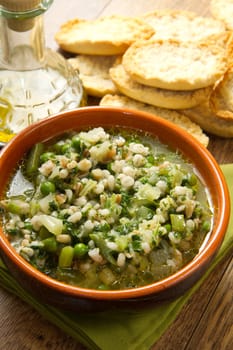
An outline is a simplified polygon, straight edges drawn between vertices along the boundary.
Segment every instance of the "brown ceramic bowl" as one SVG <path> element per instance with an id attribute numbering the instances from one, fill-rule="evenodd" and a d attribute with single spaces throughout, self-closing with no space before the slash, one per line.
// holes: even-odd
<path id="1" fill-rule="evenodd" d="M 12 274 L 22 286 L 35 296 L 46 303 L 72 310 L 91 311 L 105 309 L 111 307 L 134 308 L 140 305 L 149 305 L 153 302 L 164 301 L 179 296 L 190 288 L 203 274 L 208 267 L 221 245 L 226 231 L 229 219 L 230 205 L 228 189 L 221 170 L 212 156 L 205 148 L 183 130 L 160 118 L 142 112 L 118 108 L 102 107 L 85 107 L 77 110 L 65 112 L 32 125 L 21 132 L 3 149 L 0 155 L 0 197 L 3 198 L 10 177 L 18 162 L 29 149 L 36 143 L 74 129 L 79 130 L 91 126 L 122 126 L 147 131 L 157 136 L 162 142 L 179 151 L 192 162 L 209 191 L 214 210 L 214 225 L 210 236 L 204 247 L 191 262 L 178 272 L 160 281 L 141 287 L 133 289 L 113 291 L 105 291 L 85 289 L 68 285 L 55 280 L 38 271 L 17 254 L 8 241 L 1 227 L 0 232 L 0 250 L 2 258 Z"/>

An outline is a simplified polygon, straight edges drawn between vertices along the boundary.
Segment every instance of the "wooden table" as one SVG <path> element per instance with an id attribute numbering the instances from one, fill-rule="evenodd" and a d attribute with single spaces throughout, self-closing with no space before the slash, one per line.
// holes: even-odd
<path id="1" fill-rule="evenodd" d="M 157 343 L 151 348 L 155 350 L 228 350 L 233 349 L 233 316 L 232 289 L 233 271 L 232 267 L 233 261 L 231 256 L 218 266 L 201 287 L 193 296 L 184 308 L 177 319 Z M 46 349 L 55 350 L 80 350 L 85 348 L 47 321 L 30 307 L 4 290 L 0 288 L 0 350 L 42 350 Z M 45 16 L 47 46 L 57 50 L 56 44 L 53 38 L 60 25 L 66 21 L 75 17 L 90 19 L 109 14 L 136 15 L 159 8 L 172 8 L 195 11 L 202 15 L 209 15 L 209 0 L 194 0 L 190 1 L 176 0 L 99 0 L 95 1 L 87 0 L 56 0 Z M 220 164 L 233 162 L 233 139 L 224 139 L 210 135 L 210 143 L 208 148 Z"/>

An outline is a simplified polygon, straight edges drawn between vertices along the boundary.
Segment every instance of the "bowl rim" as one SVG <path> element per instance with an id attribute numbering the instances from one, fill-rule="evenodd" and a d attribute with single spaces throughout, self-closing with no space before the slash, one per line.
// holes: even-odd
<path id="1" fill-rule="evenodd" d="M 200 143 L 192 136 L 188 134 L 185 130 L 166 120 L 148 113 L 136 110 L 126 108 L 103 106 L 88 106 L 60 113 L 35 123 L 24 129 L 15 136 L 3 149 L 0 154 L 0 169 L 12 151 L 12 147 L 16 152 L 15 145 L 20 144 L 25 137 L 32 137 L 44 127 L 47 128 L 55 122 L 64 118 L 74 118 L 74 115 L 79 115 L 80 117 L 86 113 L 92 112 L 96 113 L 107 112 L 113 112 L 122 116 L 132 116 L 144 119 L 149 122 L 162 124 L 166 128 L 170 129 L 171 133 L 176 133 L 179 138 L 191 147 L 196 152 L 195 154 L 201 157 L 209 167 L 212 175 L 216 182 L 216 190 L 221 198 L 220 200 L 222 206 L 221 211 L 219 211 L 217 228 L 214 224 L 210 239 L 209 239 L 202 250 L 185 266 L 175 273 L 162 280 L 140 287 L 121 290 L 100 290 L 83 288 L 63 283 L 46 275 L 35 268 L 22 257 L 16 253 L 4 233 L 2 227 L 0 227 L 0 247 L 11 261 L 16 265 L 20 266 L 24 273 L 34 279 L 35 279 L 53 289 L 57 289 L 61 292 L 74 297 L 102 300 L 117 300 L 141 297 L 148 297 L 153 294 L 158 293 L 169 287 L 173 287 L 183 281 L 193 273 L 206 265 L 208 261 L 213 259 L 223 240 L 228 225 L 230 213 L 230 197 L 228 187 L 223 172 L 212 154 Z M 58 133 L 60 134 L 65 133 L 66 129 Z M 42 136 L 40 140 L 45 140 Z M 52 138 L 57 135 L 51 135 Z M 77 125 L 74 129 L 78 129 Z"/>

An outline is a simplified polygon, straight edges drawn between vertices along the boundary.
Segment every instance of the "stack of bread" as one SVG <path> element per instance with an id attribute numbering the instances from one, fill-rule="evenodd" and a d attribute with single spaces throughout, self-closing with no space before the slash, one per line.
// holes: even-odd
<path id="1" fill-rule="evenodd" d="M 208 145 L 208 137 L 202 130 L 225 137 L 233 137 L 233 99 L 231 100 L 233 81 L 233 69 L 231 65 L 231 32 L 222 19 L 202 17 L 190 12 L 169 10 L 159 11 L 144 14 L 140 17 L 105 16 L 96 20 L 73 20 L 64 24 L 54 37 L 61 48 L 76 55 L 68 61 L 78 70 L 87 94 L 101 98 L 100 105 L 110 105 L 144 110 L 166 119 L 184 128 L 206 146 Z"/>

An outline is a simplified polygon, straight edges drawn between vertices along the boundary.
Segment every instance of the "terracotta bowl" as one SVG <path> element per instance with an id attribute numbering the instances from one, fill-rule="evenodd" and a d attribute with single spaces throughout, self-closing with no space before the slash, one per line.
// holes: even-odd
<path id="1" fill-rule="evenodd" d="M 221 170 L 209 151 L 183 130 L 160 118 L 142 112 L 118 108 L 102 107 L 85 107 L 77 110 L 65 112 L 32 125 L 21 132 L 0 152 L 0 197 L 3 198 L 10 176 L 13 172 L 18 162 L 29 149 L 36 143 L 58 135 L 70 130 L 80 130 L 90 126 L 123 126 L 148 131 L 156 136 L 164 143 L 175 150 L 179 150 L 184 156 L 192 162 L 209 191 L 214 210 L 214 225 L 210 236 L 204 247 L 191 262 L 178 272 L 160 281 L 139 288 L 114 291 L 91 290 L 72 286 L 57 281 L 36 270 L 19 255 L 15 251 L 7 240 L 2 227 L 0 231 L 0 250 L 2 258 L 12 274 L 21 285 L 40 300 L 46 303 L 71 310 L 84 311 L 90 311 L 108 309 L 112 307 L 132 308 L 149 305 L 153 302 L 160 302 L 179 296 L 190 288 L 205 272 L 221 245 L 229 220 L 230 204 L 228 189 Z"/>

